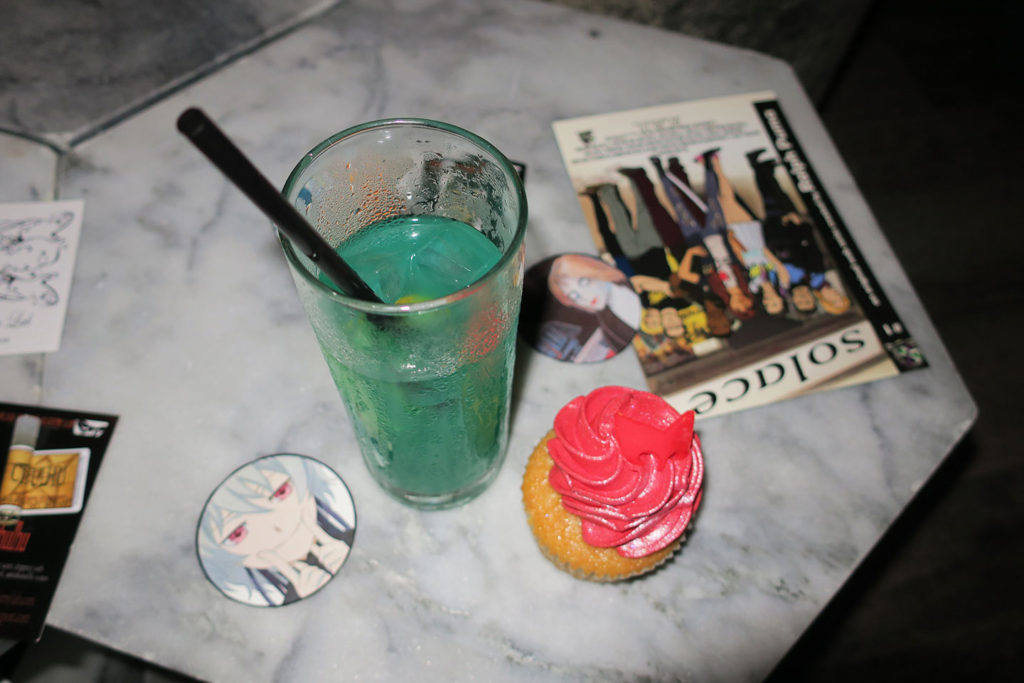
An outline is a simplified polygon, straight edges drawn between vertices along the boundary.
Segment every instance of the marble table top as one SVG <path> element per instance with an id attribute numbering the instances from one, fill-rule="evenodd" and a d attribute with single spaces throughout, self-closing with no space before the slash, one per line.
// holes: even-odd
<path id="1" fill-rule="evenodd" d="M 761 55 L 528 0 L 353 0 L 61 151 L 0 134 L 0 200 L 83 198 L 85 221 L 62 347 L 54 354 L 3 358 L 0 399 L 121 415 L 50 613 L 49 624 L 175 670 L 208 680 L 520 679 L 741 681 L 763 679 L 815 617 L 973 422 L 977 410 L 917 297 L 790 67 Z M 775 90 L 827 190 L 932 367 L 902 376 L 699 422 L 708 459 L 704 505 L 684 550 L 664 569 L 638 581 L 606 586 L 577 581 L 551 567 L 537 549 L 521 512 L 519 484 L 525 460 L 563 402 L 602 384 L 644 385 L 637 358 L 628 352 L 600 365 L 572 367 L 519 348 L 509 457 L 495 483 L 480 498 L 457 510 L 424 513 L 401 506 L 376 488 L 357 455 L 354 438 L 267 221 L 173 129 L 177 115 L 189 105 L 203 106 L 275 182 L 281 182 L 300 155 L 325 136 L 359 121 L 402 115 L 446 120 L 479 133 L 529 168 L 528 264 L 557 252 L 585 250 L 591 243 L 549 127 L 554 119 L 757 90 Z M 351 557 L 332 583 L 312 598 L 278 609 L 257 609 L 225 600 L 204 578 L 193 549 L 196 519 L 208 494 L 233 468 L 276 451 L 312 455 L 339 471 L 353 492 L 360 522 Z"/>

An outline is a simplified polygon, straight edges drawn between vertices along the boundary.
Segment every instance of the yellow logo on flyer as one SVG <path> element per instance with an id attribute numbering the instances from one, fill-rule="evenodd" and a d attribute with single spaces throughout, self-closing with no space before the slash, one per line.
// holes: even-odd
<path id="1" fill-rule="evenodd" d="M 9 453 L 0 488 L 0 503 L 17 505 L 24 510 L 69 508 L 73 503 L 80 455 L 79 451 L 38 453 L 25 449 L 12 448 Z"/>

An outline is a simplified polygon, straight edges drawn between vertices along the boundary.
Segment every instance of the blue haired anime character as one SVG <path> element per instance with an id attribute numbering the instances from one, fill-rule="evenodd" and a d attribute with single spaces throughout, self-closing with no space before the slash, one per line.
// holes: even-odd
<path id="1" fill-rule="evenodd" d="M 341 480 L 327 467 L 311 458 L 295 455 L 274 455 L 261 458 L 237 470 L 213 492 L 201 516 L 197 533 L 197 549 L 202 566 L 209 580 L 227 596 L 244 603 L 259 606 L 285 605 L 310 595 L 325 585 L 345 561 L 354 538 L 355 514 L 350 495 Z"/>

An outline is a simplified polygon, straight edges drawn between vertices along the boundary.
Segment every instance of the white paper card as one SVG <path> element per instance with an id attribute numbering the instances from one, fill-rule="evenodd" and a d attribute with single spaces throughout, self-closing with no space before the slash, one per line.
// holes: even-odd
<path id="1" fill-rule="evenodd" d="M 55 351 L 59 348 L 81 229 L 84 205 L 82 200 L 0 204 L 0 354 L 18 354 Z"/>

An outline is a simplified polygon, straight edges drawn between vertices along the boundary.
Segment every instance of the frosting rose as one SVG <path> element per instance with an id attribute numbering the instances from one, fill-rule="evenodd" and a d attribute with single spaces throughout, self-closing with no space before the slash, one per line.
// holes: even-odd
<path id="1" fill-rule="evenodd" d="M 561 409 L 554 420 L 555 437 L 548 442 L 548 450 L 555 464 L 549 472 L 549 483 L 562 497 L 563 508 L 581 518 L 583 539 L 594 547 L 614 547 L 621 556 L 634 558 L 649 555 L 670 545 L 684 532 L 699 504 L 703 477 L 703 458 L 698 436 L 693 432 L 694 414 L 691 410 L 681 415 L 661 398 L 651 393 L 610 385 L 576 398 Z"/>

